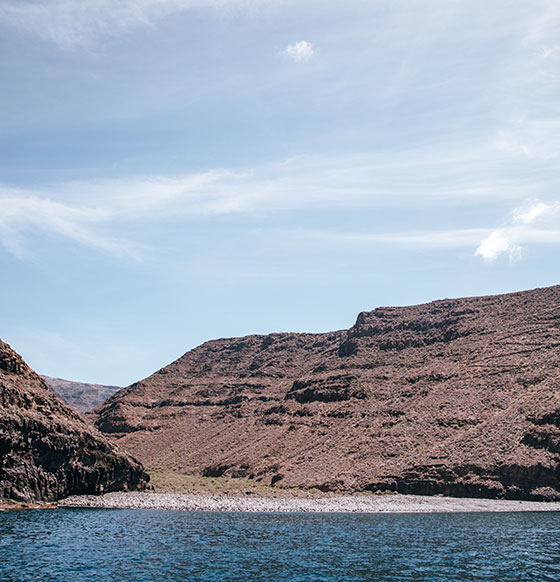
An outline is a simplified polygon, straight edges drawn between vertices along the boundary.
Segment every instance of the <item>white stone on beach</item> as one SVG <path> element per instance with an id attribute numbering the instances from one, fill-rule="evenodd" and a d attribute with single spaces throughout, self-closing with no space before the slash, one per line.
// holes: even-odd
<path id="1" fill-rule="evenodd" d="M 75 496 L 66 498 L 57 504 L 61 507 L 180 510 L 195 511 L 292 512 L 388 513 L 484 512 L 539 511 L 560 511 L 560 502 L 540 502 L 505 500 L 438 497 L 408 495 L 366 496 L 346 496 L 340 495 L 322 498 L 293 498 L 283 499 L 268 497 L 249 497 L 230 495 L 180 494 L 164 493 L 134 492 L 114 492 L 98 496 Z"/>

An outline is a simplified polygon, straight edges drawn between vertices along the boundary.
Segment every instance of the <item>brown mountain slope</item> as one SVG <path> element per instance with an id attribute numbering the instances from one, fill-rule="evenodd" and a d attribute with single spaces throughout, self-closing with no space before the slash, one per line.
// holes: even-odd
<path id="1" fill-rule="evenodd" d="M 447 300 L 409 307 L 382 308 L 360 314 L 350 330 L 320 334 L 275 334 L 206 342 L 148 378 L 121 391 L 96 410 L 96 425 L 112 436 L 150 468 L 208 475 L 242 476 L 287 487 L 317 486 L 326 490 L 394 490 L 410 493 L 541 499 L 560 498 L 560 286 L 508 295 Z"/>
<path id="2" fill-rule="evenodd" d="M 122 387 L 77 382 L 46 376 L 41 376 L 49 388 L 67 404 L 77 411 L 83 413 L 91 410 L 101 404 L 116 392 Z"/>
<path id="3" fill-rule="evenodd" d="M 113 444 L 91 427 L 76 413 L 58 399 L 47 387 L 43 380 L 6 344 L 0 341 L 0 499 L 14 499 L 20 501 L 55 500 L 68 495 L 144 487 L 148 478 L 140 464 L 130 457 L 118 451 Z"/>

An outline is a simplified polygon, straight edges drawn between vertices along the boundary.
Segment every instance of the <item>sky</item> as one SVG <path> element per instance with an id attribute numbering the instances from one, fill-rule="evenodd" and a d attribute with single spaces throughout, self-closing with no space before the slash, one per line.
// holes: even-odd
<path id="1" fill-rule="evenodd" d="M 560 172 L 560 4 L 555 0 L 92 0 L 0 0 L 0 335 L 39 373 L 79 381 L 126 385 L 147 376 L 204 341 L 215 338 L 286 331 L 317 332 L 351 327 L 358 313 L 381 306 L 416 304 L 443 298 L 503 293 L 557 284 L 560 246 Z"/>

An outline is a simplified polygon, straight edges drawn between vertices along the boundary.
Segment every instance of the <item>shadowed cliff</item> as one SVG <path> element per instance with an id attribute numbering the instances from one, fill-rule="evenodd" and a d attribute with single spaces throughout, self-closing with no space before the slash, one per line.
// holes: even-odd
<path id="1" fill-rule="evenodd" d="M 73 494 L 100 493 L 106 491 L 143 488 L 149 479 L 141 465 L 129 456 L 119 451 L 117 447 L 85 422 L 81 417 L 58 399 L 47 387 L 43 380 L 25 364 L 21 357 L 6 344 L 0 340 L 0 499 L 12 499 L 20 501 L 51 501 Z"/>

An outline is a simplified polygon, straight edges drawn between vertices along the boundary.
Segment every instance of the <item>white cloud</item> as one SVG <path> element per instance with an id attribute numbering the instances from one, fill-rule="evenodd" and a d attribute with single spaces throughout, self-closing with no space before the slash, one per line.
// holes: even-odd
<path id="1" fill-rule="evenodd" d="M 501 255 L 507 255 L 511 263 L 521 258 L 523 254 L 523 247 L 519 244 L 530 242 L 542 244 L 547 243 L 556 243 L 560 241 L 558 231 L 554 229 L 548 229 L 527 227 L 538 220 L 540 224 L 553 217 L 560 209 L 560 203 L 556 202 L 547 203 L 540 201 L 533 201 L 516 208 L 511 215 L 512 226 L 493 231 L 481 241 L 474 254 L 481 257 L 487 262 L 493 262 Z"/>
<path id="2" fill-rule="evenodd" d="M 505 254 L 509 257 L 510 263 L 520 258 L 522 254 L 522 247 L 516 244 L 509 239 L 504 230 L 499 230 L 493 232 L 483 240 L 475 251 L 475 255 L 481 256 L 486 262 L 494 262 L 500 255 Z"/>
<path id="3" fill-rule="evenodd" d="M 560 208 L 560 203 L 548 204 L 540 201 L 536 201 L 527 206 L 516 208 L 513 212 L 513 222 L 517 224 L 529 224 L 533 222 L 538 218 L 549 217 L 557 213 Z"/>
<path id="4" fill-rule="evenodd" d="M 292 44 L 288 45 L 282 53 L 285 57 L 297 63 L 308 61 L 314 57 L 315 53 L 314 49 L 311 43 L 303 40 Z"/>
<path id="5" fill-rule="evenodd" d="M 290 238 L 303 245 L 306 241 L 319 241 L 323 245 L 333 242 L 338 248 L 341 244 L 368 245 L 383 247 L 407 249 L 469 249 L 478 244 L 477 254 L 490 263 L 505 253 L 511 262 L 520 259 L 524 250 L 521 244 L 560 245 L 560 230 L 547 230 L 523 227 L 511 227 L 495 231 L 482 228 L 462 228 L 446 230 L 424 230 L 401 232 L 372 233 L 362 232 L 344 232 L 329 230 L 297 229 L 272 231 L 274 236 L 279 236 L 285 239 Z"/>

